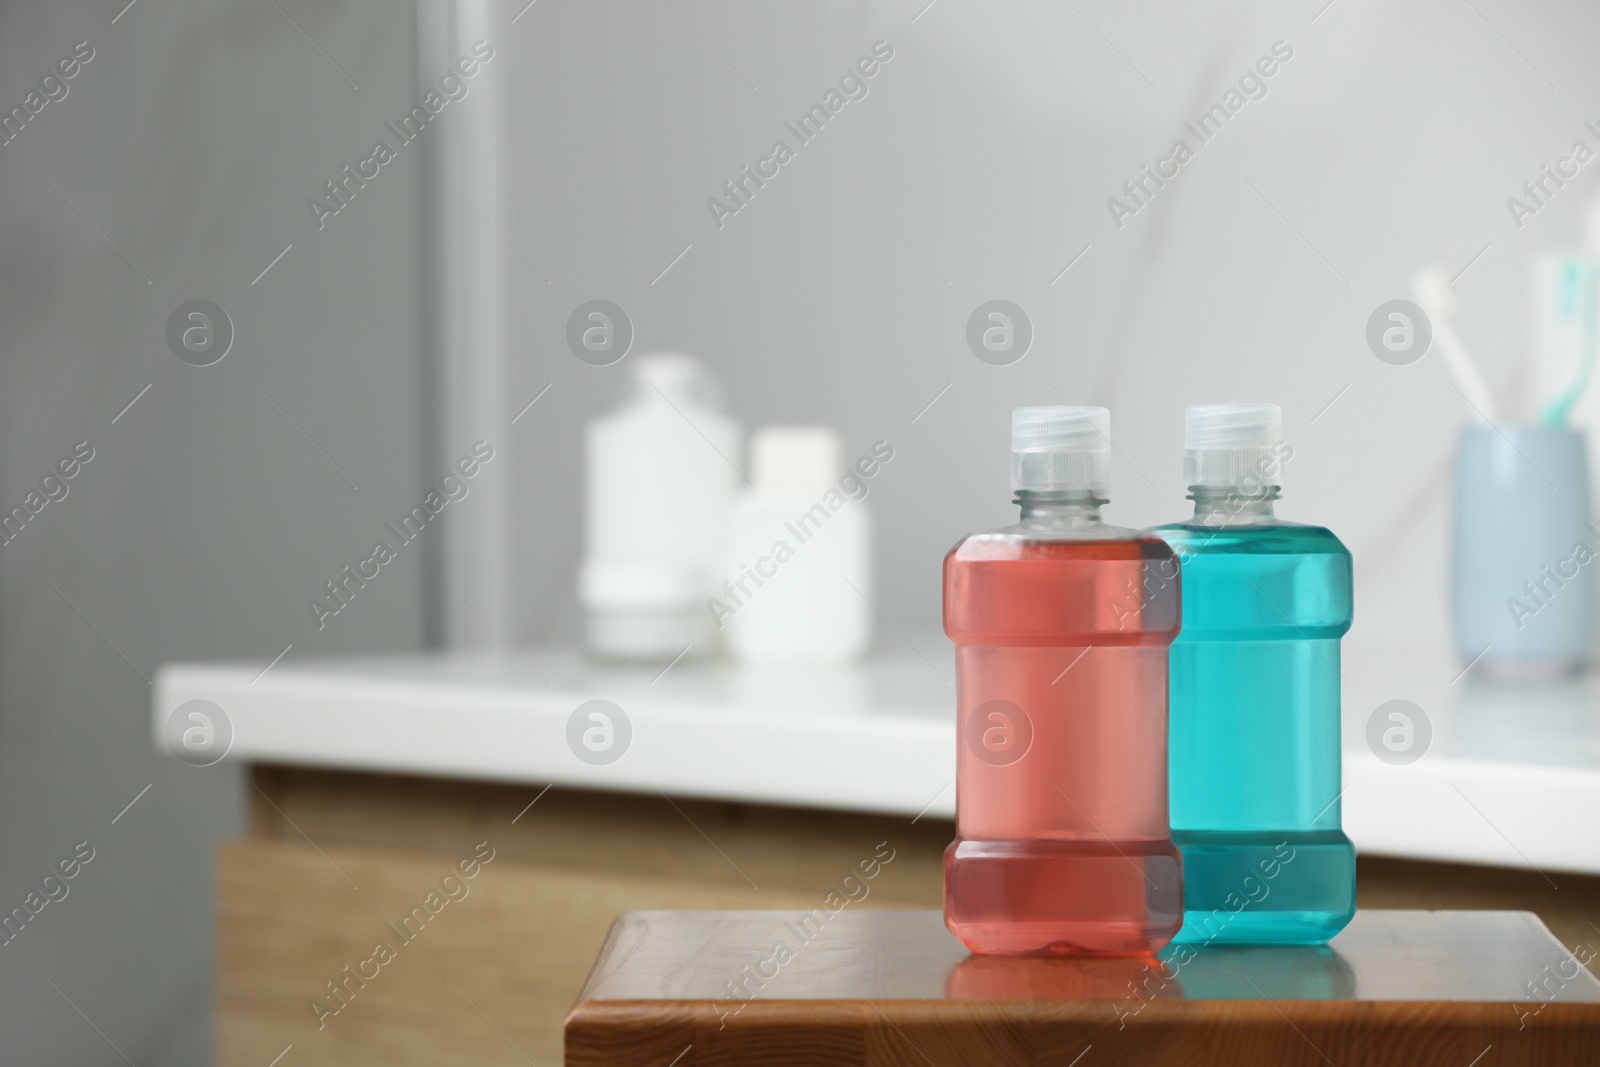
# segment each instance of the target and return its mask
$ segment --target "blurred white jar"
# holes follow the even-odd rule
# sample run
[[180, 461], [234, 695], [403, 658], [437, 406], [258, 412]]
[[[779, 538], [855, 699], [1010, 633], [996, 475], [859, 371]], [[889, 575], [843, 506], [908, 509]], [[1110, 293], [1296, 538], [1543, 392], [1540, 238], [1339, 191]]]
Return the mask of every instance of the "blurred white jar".
[[633, 393], [620, 409], [589, 424], [586, 440], [586, 552], [579, 578], [579, 600], [585, 616], [585, 638], [590, 651], [602, 657], [645, 662], [666, 662], [688, 649], [691, 656], [703, 655], [715, 648], [715, 631], [705, 604], [725, 557], [728, 516], [738, 475], [732, 464], [741, 444], [738, 422], [722, 413], [717, 383], [701, 362], [687, 355], [667, 353], [642, 356], [633, 362]]
[[725, 576], [711, 603], [711, 615], [722, 629], [728, 647], [739, 663], [762, 667], [837, 666], [856, 661], [871, 641], [870, 575], [870, 515], [864, 499], [854, 499], [841, 484], [843, 461], [839, 435], [828, 427], [764, 427], [752, 439], [753, 486], [734, 503]]

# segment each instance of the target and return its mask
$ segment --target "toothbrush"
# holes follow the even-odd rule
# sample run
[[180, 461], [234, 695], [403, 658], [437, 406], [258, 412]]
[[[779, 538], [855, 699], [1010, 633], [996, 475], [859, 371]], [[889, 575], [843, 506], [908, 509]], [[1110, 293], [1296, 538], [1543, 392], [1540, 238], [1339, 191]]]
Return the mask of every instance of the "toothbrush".
[[1492, 424], [1497, 416], [1497, 406], [1478, 364], [1466, 349], [1450, 322], [1450, 317], [1459, 307], [1443, 269], [1436, 265], [1414, 271], [1412, 278], [1412, 288], [1417, 301], [1431, 319], [1434, 340], [1457, 388], [1483, 421]]
[[1572, 410], [1586, 389], [1591, 376], [1595, 359], [1596, 337], [1596, 301], [1594, 273], [1591, 267], [1585, 266], [1578, 269], [1579, 298], [1582, 302], [1582, 345], [1577, 366], [1571, 380], [1563, 390], [1545, 406], [1541, 413], [1541, 420], [1546, 427], [1559, 428], [1565, 424]]

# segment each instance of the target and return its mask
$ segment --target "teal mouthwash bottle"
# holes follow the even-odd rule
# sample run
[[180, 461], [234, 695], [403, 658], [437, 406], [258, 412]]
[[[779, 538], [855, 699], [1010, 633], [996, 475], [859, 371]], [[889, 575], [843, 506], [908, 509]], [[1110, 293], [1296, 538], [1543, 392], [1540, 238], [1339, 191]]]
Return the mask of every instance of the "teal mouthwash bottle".
[[1183, 590], [1181, 631], [1170, 649], [1170, 824], [1183, 861], [1186, 920], [1174, 943], [1249, 943], [1312, 944], [1325, 942], [1347, 924], [1355, 910], [1355, 852], [1340, 823], [1340, 640], [1353, 619], [1351, 554], [1328, 529], [1280, 521], [1274, 514], [1283, 463], [1292, 453], [1282, 439], [1282, 408], [1268, 404], [1220, 404], [1188, 407], [1185, 424], [1185, 476], [1196, 511], [1189, 521], [1156, 528], [1178, 555]]

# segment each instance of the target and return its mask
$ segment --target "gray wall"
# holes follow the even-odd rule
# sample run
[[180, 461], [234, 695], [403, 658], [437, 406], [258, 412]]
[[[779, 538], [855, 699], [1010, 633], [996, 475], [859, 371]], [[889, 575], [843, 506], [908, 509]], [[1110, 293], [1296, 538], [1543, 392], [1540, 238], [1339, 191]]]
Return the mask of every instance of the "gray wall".
[[[0, 955], [0, 1022], [8, 1062], [93, 1064], [210, 1062], [210, 854], [215, 838], [239, 832], [247, 787], [231, 764], [195, 770], [154, 749], [146, 678], [171, 658], [238, 657], [263, 665], [292, 641], [289, 656], [417, 645], [422, 631], [420, 559], [401, 559], [320, 633], [305, 602], [419, 496], [419, 356], [416, 335], [418, 159], [401, 158], [319, 233], [304, 202], [411, 101], [413, 17], [403, 4], [278, 2], [285, 12], [360, 88], [356, 92], [269, 3], [141, 0], [112, 25], [121, 2], [0, 5], [0, 99], [8, 110], [80, 40], [96, 55], [11, 143], [0, 146], [0, 500], [8, 510], [80, 440], [92, 444], [95, 459], [0, 554], [0, 909], [10, 911], [77, 842], [89, 841], [96, 856]], [[177, 305], [208, 298], [230, 313], [237, 335], [228, 356], [212, 367], [185, 366], [166, 348], [165, 320]], [[291, 241], [294, 248], [254, 286], [250, 282]]]
[[[561, 327], [577, 303], [602, 295], [630, 310], [641, 349], [679, 346], [714, 364], [745, 422], [835, 421], [856, 450], [883, 436], [898, 453], [875, 487], [879, 605], [904, 630], [939, 645], [938, 559], [963, 533], [1011, 520], [1005, 465], [1010, 407], [1061, 399], [1111, 406], [1118, 450], [1110, 518], [1131, 526], [1170, 521], [1188, 510], [1180, 482], [1182, 407], [1207, 400], [1270, 399], [1282, 403], [1295, 456], [1286, 474], [1285, 517], [1330, 525], [1355, 551], [1358, 603], [1355, 636], [1445, 644], [1446, 473], [1456, 431], [1473, 418], [1435, 354], [1405, 369], [1381, 364], [1364, 344], [1365, 321], [1380, 302], [1408, 295], [1412, 267], [1437, 259], [1452, 276], [1490, 246], [1457, 284], [1462, 331], [1505, 396], [1517, 394], [1528, 256], [1575, 241], [1579, 204], [1594, 191], [1593, 167], [1518, 231], [1504, 200], [1580, 135], [1600, 78], [1584, 51], [1600, 13], [1572, 2], [1508, 5], [1305, 3], [1113, 5], [940, 0], [915, 19], [927, 0], [762, 6], [634, 0], [600, 5], [537, 4], [508, 32], [522, 59], [499, 72], [516, 78], [510, 238], [555, 281], [549, 286], [512, 260], [521, 287], [511, 412], [553, 380], [552, 390], [520, 424], [525, 633], [539, 638], [572, 634], [571, 564], [581, 540], [578, 438], [583, 421], [608, 402], [627, 365], [591, 369], [567, 354]], [[719, 231], [704, 204], [879, 38], [897, 51], [870, 87]], [[1105, 204], [1279, 38], [1295, 55], [1150, 205], [1117, 229]], [[980, 302], [999, 297], [1021, 304], [1037, 329], [1031, 354], [1010, 368], [981, 365], [964, 344], [966, 318]], [[910, 419], [948, 383], [954, 387], [913, 425]], [[655, 285], [654, 276], [689, 244], [690, 252]]]

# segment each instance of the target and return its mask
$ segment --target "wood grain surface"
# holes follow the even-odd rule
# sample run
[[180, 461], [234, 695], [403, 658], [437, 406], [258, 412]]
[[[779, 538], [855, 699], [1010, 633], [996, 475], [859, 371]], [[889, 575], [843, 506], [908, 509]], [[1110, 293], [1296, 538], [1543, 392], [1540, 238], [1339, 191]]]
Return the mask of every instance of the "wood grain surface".
[[1140, 960], [1025, 960], [970, 957], [947, 935], [938, 912], [841, 912], [806, 925], [813, 912], [651, 912], [619, 917], [566, 1026], [568, 1067], [742, 1064], [931, 1065], [1119, 1063], [1160, 1064], [1448, 1064], [1464, 1067], [1493, 1050], [1496, 1064], [1584, 1065], [1600, 1062], [1600, 985], [1530, 912], [1367, 911], [1326, 947], [1198, 947]]
[[568, 1019], [565, 1063], [570, 1067], [873, 1067], [1092, 1067], [1112, 1063], [1149, 1067], [1327, 1067], [1465, 1067], [1492, 1062], [1497, 1067], [1590, 1067], [1600, 1061], [1600, 1025], [1594, 1005], [1559, 1004], [1546, 1007], [1537, 1024], [1518, 1032], [1516, 1015], [1503, 1003], [1168, 1001], [1154, 1003], [1121, 1030], [1102, 1004], [1077, 1001], [852, 1001], [760, 1001], [724, 1026], [715, 1005], [706, 1002], [620, 1001], [581, 1002]]

